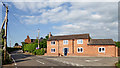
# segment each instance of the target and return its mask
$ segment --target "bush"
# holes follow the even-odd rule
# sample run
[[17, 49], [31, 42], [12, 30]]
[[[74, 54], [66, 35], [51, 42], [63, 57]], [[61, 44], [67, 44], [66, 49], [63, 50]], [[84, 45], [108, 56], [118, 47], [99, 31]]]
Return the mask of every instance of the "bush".
[[41, 50], [39, 49], [37, 49], [33, 52], [37, 55], [41, 55]]
[[41, 50], [41, 55], [44, 55], [45, 51], [43, 47]]
[[117, 68], [120, 68], [120, 61], [116, 64]]
[[43, 47], [42, 49], [37, 49], [33, 52], [32, 53], [32, 54], [39, 55], [44, 55], [45, 51]]

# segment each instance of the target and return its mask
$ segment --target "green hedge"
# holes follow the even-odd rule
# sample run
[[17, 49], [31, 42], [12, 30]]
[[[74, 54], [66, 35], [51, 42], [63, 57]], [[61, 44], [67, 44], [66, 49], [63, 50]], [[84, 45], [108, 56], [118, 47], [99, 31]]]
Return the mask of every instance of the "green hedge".
[[23, 49], [25, 51], [27, 51], [31, 53], [35, 50], [38, 45], [37, 43], [33, 44], [24, 44]]
[[8, 54], [9, 53], [17, 50], [21, 50], [23, 48], [13, 48], [7, 47]]
[[44, 55], [45, 51], [44, 48], [40, 48], [42, 49], [38, 49], [34, 50], [33, 54], [36, 55]]
[[22, 51], [28, 51], [28, 52], [33, 54], [34, 55], [44, 55], [45, 51], [44, 48], [38, 49], [35, 48], [39, 46], [38, 45], [37, 43], [33, 43], [31, 44], [24, 44], [22, 49], [24, 50]]
[[120, 68], [120, 61], [116, 64], [117, 68]]

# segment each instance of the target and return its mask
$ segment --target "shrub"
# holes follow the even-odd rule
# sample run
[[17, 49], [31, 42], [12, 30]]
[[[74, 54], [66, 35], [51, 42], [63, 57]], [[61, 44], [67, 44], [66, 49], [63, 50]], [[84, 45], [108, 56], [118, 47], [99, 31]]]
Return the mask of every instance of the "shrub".
[[45, 51], [43, 47], [41, 50], [41, 55], [44, 55]]
[[37, 49], [33, 52], [37, 55], [41, 55], [41, 50], [39, 49]]
[[120, 68], [120, 61], [117, 63], [116, 64], [117, 68]]

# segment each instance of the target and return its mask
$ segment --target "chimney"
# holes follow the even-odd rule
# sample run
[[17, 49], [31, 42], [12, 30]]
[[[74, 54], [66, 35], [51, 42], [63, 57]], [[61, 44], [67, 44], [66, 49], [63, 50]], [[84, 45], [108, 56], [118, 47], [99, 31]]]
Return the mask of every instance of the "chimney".
[[50, 31], [49, 36], [49, 38], [52, 36]]

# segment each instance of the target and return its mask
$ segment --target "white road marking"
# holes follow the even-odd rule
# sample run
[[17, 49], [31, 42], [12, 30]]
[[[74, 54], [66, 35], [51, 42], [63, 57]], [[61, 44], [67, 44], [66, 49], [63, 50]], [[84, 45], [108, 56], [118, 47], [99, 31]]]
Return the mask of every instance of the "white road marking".
[[40, 61], [36, 60], [38, 62], [42, 64], [46, 64]]
[[69, 62], [66, 62], [66, 64], [69, 64]]
[[85, 66], [83, 65], [78, 65], [81, 66]]
[[17, 65], [14, 59], [12, 57], [14, 63], [16, 64], [14, 65]]
[[85, 60], [86, 62], [90, 62], [90, 60]]
[[76, 66], [79, 66], [79, 64], [76, 64]]
[[93, 60], [96, 61], [100, 61], [98, 60]]
[[15, 65], [17, 65], [16, 62]]
[[74, 62], [73, 64], [72, 62], [71, 65], [75, 66]]
[[[57, 59], [53, 59], [53, 60], [64, 63], [65, 64], [69, 64], [73, 66], [82, 66], [84, 65], [75, 64], [70, 62], [64, 61]], [[85, 60], [88, 62], [90, 62], [90, 60]], [[46, 59], [50, 59], [52, 58], [48, 58]]]

